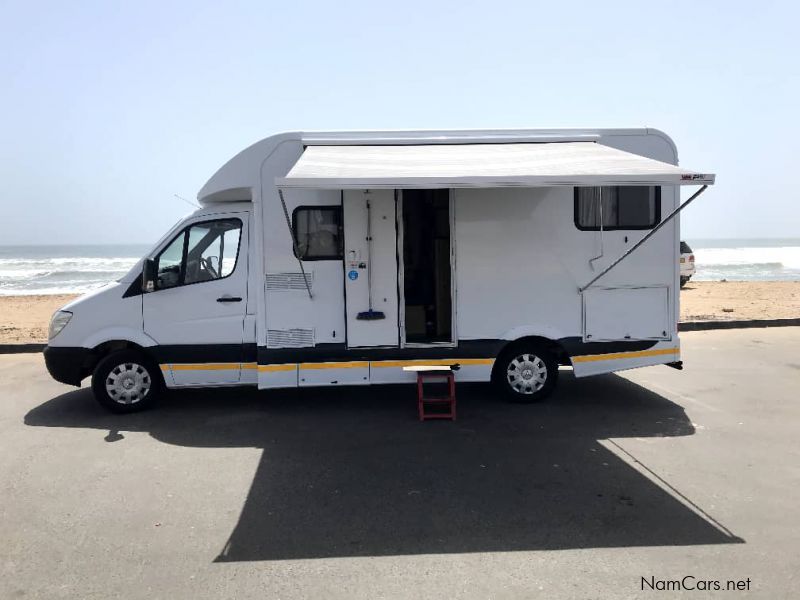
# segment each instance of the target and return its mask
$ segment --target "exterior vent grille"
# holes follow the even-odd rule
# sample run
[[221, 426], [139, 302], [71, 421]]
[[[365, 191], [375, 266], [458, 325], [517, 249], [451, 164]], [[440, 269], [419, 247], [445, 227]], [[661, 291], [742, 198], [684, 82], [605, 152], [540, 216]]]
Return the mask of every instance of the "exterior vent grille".
[[[276, 272], [276, 273], [266, 273], [266, 289], [269, 291], [280, 291], [299, 290], [306, 291], [306, 285], [303, 279], [303, 274], [300, 272]], [[309, 287], [313, 287], [313, 272], [308, 271], [306, 275]]]
[[267, 334], [267, 347], [272, 348], [292, 348], [309, 347], [314, 346], [314, 329], [288, 329], [284, 330], [278, 329], [268, 329]]

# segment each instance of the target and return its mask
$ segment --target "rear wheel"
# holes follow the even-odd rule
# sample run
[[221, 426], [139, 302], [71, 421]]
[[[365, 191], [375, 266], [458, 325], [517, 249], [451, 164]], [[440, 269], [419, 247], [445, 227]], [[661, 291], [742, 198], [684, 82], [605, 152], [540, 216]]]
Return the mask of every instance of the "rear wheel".
[[520, 403], [529, 403], [541, 401], [551, 394], [556, 385], [558, 376], [558, 365], [555, 356], [541, 344], [531, 343], [516, 344], [502, 353], [498, 359], [494, 372], [494, 382], [508, 400]]
[[688, 282], [690, 278], [691, 277], [685, 276], [681, 276], [680, 279], [680, 287], [683, 288]]
[[111, 354], [100, 361], [94, 371], [92, 379], [92, 389], [96, 400], [108, 410], [118, 413], [128, 413], [143, 410], [152, 406], [161, 390], [162, 384], [160, 376], [155, 367], [143, 354], [135, 350], [122, 350]]

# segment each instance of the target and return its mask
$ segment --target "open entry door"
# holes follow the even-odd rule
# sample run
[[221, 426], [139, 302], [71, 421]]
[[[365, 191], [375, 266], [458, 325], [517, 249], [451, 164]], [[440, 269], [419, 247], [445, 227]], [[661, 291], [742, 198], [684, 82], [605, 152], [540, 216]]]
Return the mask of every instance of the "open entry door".
[[347, 337], [348, 347], [399, 346], [398, 308], [397, 229], [394, 190], [345, 190], [343, 199], [344, 261]]
[[451, 233], [452, 217], [450, 190], [444, 189], [402, 189], [401, 206], [400, 251], [402, 269], [400, 314], [402, 322], [403, 341], [406, 346], [443, 344], [450, 345], [454, 344], [453, 301], [453, 258]]

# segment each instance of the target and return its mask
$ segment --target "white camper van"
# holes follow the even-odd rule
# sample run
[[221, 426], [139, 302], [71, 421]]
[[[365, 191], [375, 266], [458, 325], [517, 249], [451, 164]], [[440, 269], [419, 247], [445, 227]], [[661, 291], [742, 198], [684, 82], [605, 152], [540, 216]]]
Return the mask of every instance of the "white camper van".
[[45, 359], [51, 375], [59, 381], [76, 385], [90, 375], [95, 396], [107, 408], [124, 413], [149, 406], [162, 388], [252, 385], [260, 389], [412, 382], [416, 376], [403, 367], [415, 365], [457, 365], [456, 381], [494, 381], [511, 400], [536, 401], [548, 395], [556, 385], [559, 365], [571, 365], [577, 377], [659, 364], [679, 365], [679, 234], [680, 186], [713, 184], [714, 175], [678, 168], [676, 147], [667, 135], [652, 129], [286, 133], [267, 138], [240, 152], [213, 175], [197, 196], [202, 207], [179, 223], [122, 279], [68, 304], [53, 316]]

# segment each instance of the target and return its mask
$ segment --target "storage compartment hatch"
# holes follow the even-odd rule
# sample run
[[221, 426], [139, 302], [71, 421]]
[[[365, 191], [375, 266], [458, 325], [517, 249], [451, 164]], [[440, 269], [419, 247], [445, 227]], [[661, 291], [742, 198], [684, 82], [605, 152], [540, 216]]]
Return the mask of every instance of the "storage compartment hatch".
[[670, 339], [672, 328], [669, 324], [669, 288], [665, 286], [643, 287], [592, 288], [583, 292], [583, 341], [652, 340], [661, 340]]

